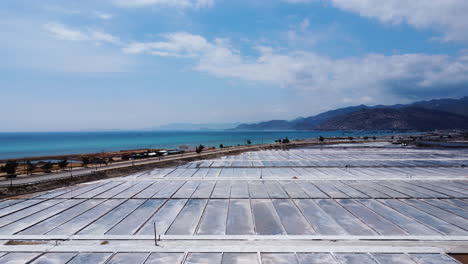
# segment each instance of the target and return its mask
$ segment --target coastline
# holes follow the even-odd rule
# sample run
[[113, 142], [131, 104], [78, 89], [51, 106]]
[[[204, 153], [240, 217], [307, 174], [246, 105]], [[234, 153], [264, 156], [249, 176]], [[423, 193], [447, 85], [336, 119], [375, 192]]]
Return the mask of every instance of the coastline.
[[[299, 140], [293, 141], [287, 144], [259, 144], [244, 146], [239, 146], [221, 149], [211, 148], [200, 153], [192, 152], [187, 152], [174, 155], [135, 160], [123, 161], [105, 165], [95, 165], [87, 167], [75, 168], [69, 170], [68, 168], [59, 172], [42, 174], [29, 176], [21, 176], [11, 179], [0, 180], [0, 197], [8, 197], [20, 195], [62, 187], [69, 186], [75, 184], [123, 176], [156, 168], [161, 168], [179, 165], [192, 161], [201, 160], [239, 154], [248, 151], [253, 151], [271, 149], [286, 149], [300, 147], [309, 147], [341, 144], [345, 147], [350, 144], [371, 143], [392, 143], [405, 144], [411, 142], [416, 136], [421, 137], [432, 137], [436, 138], [440, 135], [432, 134], [422, 134], [405, 135], [400, 137], [382, 136], [374, 139], [365, 137], [360, 139], [338, 138], [326, 138], [323, 142], [318, 139]], [[375, 144], [367, 144], [375, 148]]]
[[[60, 160], [64, 159], [75, 160], [79, 160], [83, 157], [100, 157], [98, 156], [107, 157], [123, 155], [135, 153], [136, 154], [145, 152], [149, 150], [153, 151], [177, 149], [177, 146], [191, 146], [193, 150], [197, 145], [202, 144], [207, 147], [213, 147], [218, 148], [219, 144], [223, 144], [227, 147], [233, 147], [246, 145], [245, 140], [239, 143], [230, 144], [234, 142], [226, 139], [226, 143], [219, 143], [209, 144], [201, 141], [197, 143], [175, 143], [170, 147], [165, 147], [165, 144], [161, 145], [151, 144], [146, 147], [141, 146], [136, 148], [122, 148], [114, 150], [104, 151], [93, 151], [83, 152], [70, 150], [71, 151], [55, 155], [34, 155], [34, 154], [15, 157], [0, 158], [0, 164], [10, 160], [22, 161], [27, 160], [31, 161], [50, 160]], [[428, 135], [432, 133], [418, 132], [391, 132], [377, 131], [373, 132], [369, 131], [365, 132], [361, 131], [349, 132], [351, 131], [341, 131], [342, 135], [333, 135], [339, 133], [336, 131], [329, 131], [333, 136], [327, 136], [324, 132], [323, 137], [330, 140], [337, 139], [348, 139], [350, 136], [357, 139], [365, 137], [370, 138], [374, 136], [377, 138], [384, 138], [388, 139], [392, 136], [396, 139], [400, 138], [405, 138], [412, 136]], [[275, 137], [275, 140], [258, 140], [258, 138], [252, 138], [252, 145], [266, 145], [273, 144], [278, 137]], [[318, 140], [319, 136], [314, 137], [295, 139], [297, 138], [291, 138], [286, 134], [280, 138], [288, 138], [292, 141], [311, 141]], [[291, 131], [278, 131], [265, 131], [268, 132], [293, 132]], [[295, 132], [302, 132], [306, 133], [311, 131], [292, 131]], [[259, 133], [262, 131], [248, 131], [254, 133]], [[265, 143], [261, 141], [266, 141]]]
[[[309, 139], [311, 140], [293, 141], [288, 144], [262, 144], [246, 146], [239, 146], [223, 149], [213, 149], [197, 153], [193, 152], [160, 158], [152, 158], [139, 160], [120, 162], [106, 166], [82, 168], [71, 171], [67, 171], [22, 177], [0, 180], [0, 198], [16, 196], [58, 188], [86, 182], [124, 176], [156, 168], [161, 168], [179, 165], [193, 161], [220, 157], [228, 155], [234, 155], [249, 151], [254, 151], [272, 149], [286, 149], [299, 147], [332, 145], [337, 144], [350, 143], [349, 139], [329, 139], [322, 142], [316, 139]], [[355, 140], [351, 143], [356, 144], [369, 142], [389, 142], [389, 138], [381, 138], [374, 140]]]
[[[47, 133], [43, 132], [37, 133], [0, 133], [0, 160], [11, 159], [21, 160], [27, 158], [58, 156], [69, 156], [81, 154], [85, 155], [106, 152], [118, 152], [122, 150], [155, 149], [177, 149], [181, 144], [194, 148], [200, 144], [207, 146], [213, 146], [217, 147], [221, 144], [229, 146], [245, 145], [247, 140], [254, 144], [272, 143], [279, 138], [288, 138], [292, 140], [325, 137], [349, 137], [371, 136], [395, 135], [401, 133], [384, 131], [340, 131], [115, 131], [111, 132], [53, 132]], [[400, 132], [404, 134], [408, 132]]]

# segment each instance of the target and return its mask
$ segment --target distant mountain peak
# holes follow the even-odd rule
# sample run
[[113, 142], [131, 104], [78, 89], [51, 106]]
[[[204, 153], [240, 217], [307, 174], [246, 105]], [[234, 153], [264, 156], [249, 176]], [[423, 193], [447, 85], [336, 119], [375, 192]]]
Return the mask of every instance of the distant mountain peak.
[[452, 113], [436, 110], [415, 107], [414, 105], [401, 108], [371, 108], [358, 110], [349, 114], [333, 118], [323, 123], [316, 128], [319, 130], [387, 130], [410, 131], [450, 130], [451, 129], [468, 129], [468, 117]]
[[[420, 118], [425, 118], [426, 122], [432, 123], [432, 129], [442, 129], [442, 127], [450, 127], [445, 125], [438, 125], [436, 118], [444, 119], [444, 115], [454, 122], [463, 120], [463, 117], [468, 117], [468, 96], [458, 99], [435, 99], [427, 101], [421, 101], [408, 104], [382, 105], [368, 106], [364, 104], [336, 109], [324, 112], [314, 116], [304, 117], [299, 117], [290, 121], [284, 120], [273, 120], [250, 124], [240, 124], [235, 129], [250, 130], [282, 130], [286, 129], [293, 130], [313, 130], [326, 128], [338, 127], [337, 125], [331, 126], [328, 121], [341, 117], [344, 117], [358, 111], [365, 110], [370, 111], [362, 111], [360, 114], [371, 113], [376, 109], [385, 109], [373, 112], [379, 114], [392, 112], [394, 120], [388, 119], [392, 116], [386, 116], [389, 123], [395, 124], [392, 126], [388, 126], [389, 130], [394, 129], [401, 129], [406, 130], [413, 126], [409, 123], [405, 125], [401, 124], [397, 125], [399, 118], [401, 122], [417, 122], [417, 119], [407, 120], [396, 111], [391, 110], [405, 109], [406, 114], [412, 114], [421, 113]], [[425, 115], [431, 111], [437, 116], [431, 119]], [[463, 128], [464, 124], [455, 123], [453, 128]], [[412, 112], [409, 109], [419, 109]], [[444, 120], [439, 120], [441, 124], [445, 122]], [[415, 127], [423, 128], [419, 124]], [[369, 125], [369, 128], [373, 126]]]

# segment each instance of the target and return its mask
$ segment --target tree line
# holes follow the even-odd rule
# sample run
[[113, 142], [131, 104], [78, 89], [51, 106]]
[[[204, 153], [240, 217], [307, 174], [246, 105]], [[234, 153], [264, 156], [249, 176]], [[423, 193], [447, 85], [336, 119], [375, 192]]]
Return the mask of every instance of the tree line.
[[[41, 169], [42, 171], [46, 173], [50, 173], [54, 167], [54, 165], [57, 165], [57, 167], [63, 170], [67, 167], [69, 163], [67, 159], [64, 159], [58, 162], [54, 162], [48, 161], [39, 166], [39, 164], [38, 163], [34, 163], [29, 160], [26, 161], [24, 165], [25, 165], [25, 171], [27, 175], [29, 175], [36, 171], [37, 169]], [[6, 173], [9, 177], [15, 177], [17, 173], [19, 165], [21, 165], [15, 160], [9, 160], [2, 166], [0, 166], [0, 172]]]

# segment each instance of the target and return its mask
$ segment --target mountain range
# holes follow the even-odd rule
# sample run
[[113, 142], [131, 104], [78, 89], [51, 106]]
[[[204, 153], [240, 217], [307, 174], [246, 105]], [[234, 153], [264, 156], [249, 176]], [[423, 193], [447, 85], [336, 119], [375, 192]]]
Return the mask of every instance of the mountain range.
[[146, 130], [168, 131], [196, 131], [217, 130], [222, 130], [231, 129], [241, 124], [242, 123], [217, 123], [205, 124], [185, 123], [170, 123], [172, 124], [160, 125], [162, 126], [153, 127], [145, 129]]
[[468, 129], [468, 96], [458, 99], [436, 99], [428, 101], [421, 101], [408, 104], [384, 105], [369, 106], [363, 105], [354, 106], [332, 110], [313, 116], [291, 120], [273, 120], [251, 124], [241, 124], [234, 128], [237, 130], [394, 130], [405, 131], [409, 130], [422, 131], [449, 129]]

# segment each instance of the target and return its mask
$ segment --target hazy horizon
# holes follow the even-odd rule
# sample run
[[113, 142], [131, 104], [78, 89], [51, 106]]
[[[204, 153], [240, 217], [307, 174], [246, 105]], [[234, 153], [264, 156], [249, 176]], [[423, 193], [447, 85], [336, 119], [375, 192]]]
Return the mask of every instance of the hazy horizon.
[[[0, 131], [0, 133], [44, 133], [79, 132], [130, 132], [153, 131], [181, 131], [179, 132], [187, 131], [191, 131], [195, 132], [199, 131], [228, 130], [236, 127], [240, 124], [253, 124], [265, 121], [269, 121], [273, 119], [265, 119], [256, 121], [248, 122], [217, 123], [214, 122], [210, 123], [201, 123], [179, 122], [175, 122], [167, 123], [156, 126], [150, 126], [144, 127], [123, 129], [117, 128], [96, 129], [90, 128], [86, 129], [66, 130], [40, 130], [18, 131]], [[434, 98], [431, 100], [444, 99], [460, 99], [466, 96], [462, 96], [458, 98]], [[300, 118], [304, 118], [309, 116], [299, 116], [286, 120], [291, 121]], [[192, 127], [187, 129], [181, 128], [173, 129], [169, 127], [181, 127]], [[292, 130], [265, 130], [268, 131], [294, 131]], [[221, 126], [226, 128], [212, 128], [212, 126]], [[343, 106], [343, 108], [356, 106], [358, 105], [350, 105], [348, 106]], [[325, 112], [337, 109], [329, 109], [324, 111]], [[205, 129], [199, 128], [199, 127], [207, 126]], [[378, 105], [366, 105], [372, 107]], [[418, 101], [409, 102], [409, 104], [415, 102], [420, 102]], [[312, 129], [307, 131], [313, 131]], [[320, 112], [319, 114], [324, 112]]]
[[275, 0], [271, 1], [187, 0], [69, 0], [5, 0], [0, 5], [0, 30], [3, 40], [0, 44], [0, 85], [2, 100], [0, 107], [0, 132], [131, 131], [175, 123], [210, 124], [216, 123], [249, 123], [277, 119], [289, 120], [352, 105], [404, 104], [416, 101], [444, 98], [459, 98], [468, 94], [468, 1], [460, 0], [411, 1], [389, 0], [383, 2], [368, 0]]

